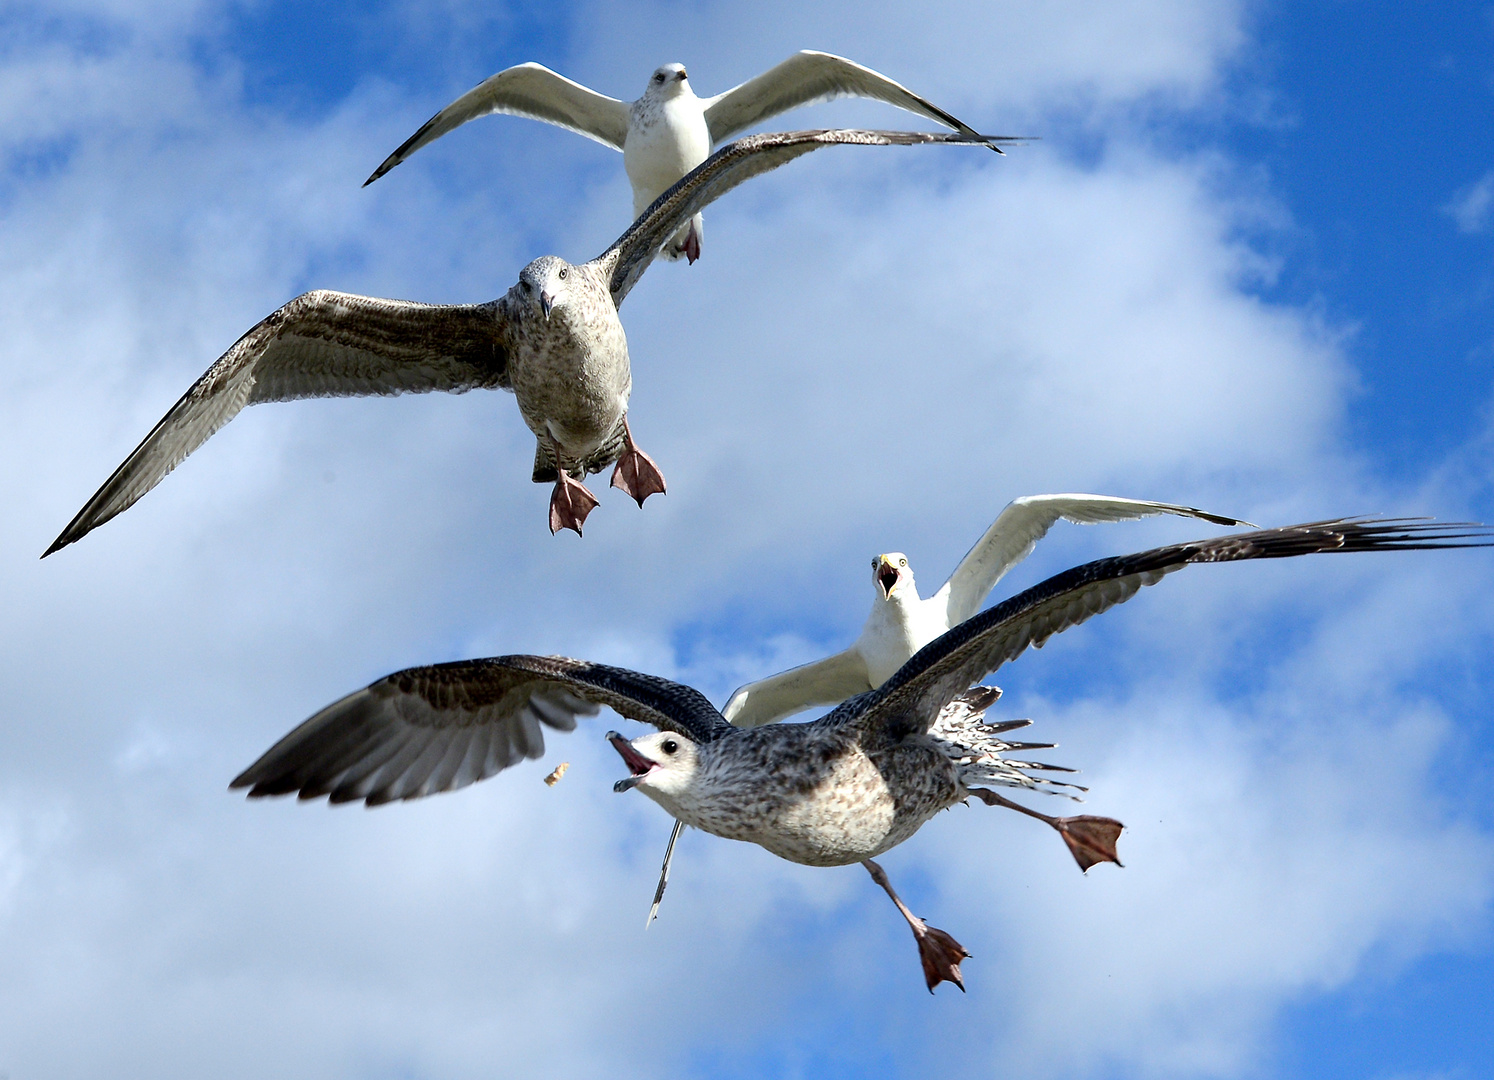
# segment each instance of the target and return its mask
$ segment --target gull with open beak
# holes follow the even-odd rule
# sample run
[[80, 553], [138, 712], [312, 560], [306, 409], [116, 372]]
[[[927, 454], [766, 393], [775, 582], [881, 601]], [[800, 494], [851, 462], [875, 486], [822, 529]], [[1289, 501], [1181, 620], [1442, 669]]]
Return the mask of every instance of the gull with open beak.
[[579, 532], [596, 499], [580, 480], [616, 461], [611, 484], [639, 502], [666, 489], [659, 468], [635, 445], [626, 419], [632, 386], [627, 342], [617, 309], [680, 224], [739, 184], [812, 151], [833, 145], [989, 144], [982, 138], [957, 134], [824, 130], [753, 136], [725, 146], [659, 197], [611, 247], [590, 262], [573, 265], [555, 255], [542, 256], [528, 264], [505, 296], [484, 304], [434, 305], [315, 290], [297, 297], [252, 328], [200, 377], [86, 504], [43, 555], [52, 554], [128, 508], [247, 405], [312, 397], [386, 395], [440, 391], [459, 393], [478, 388], [511, 390], [537, 443], [532, 480], [554, 484], [549, 511], [550, 529]]
[[982, 754], [971, 755], [969, 720], [990, 704], [993, 691], [972, 685], [1051, 636], [1131, 598], [1142, 588], [1190, 565], [1309, 555], [1491, 545], [1491, 530], [1419, 520], [1333, 520], [1225, 536], [1091, 562], [1057, 575], [963, 622], [922, 649], [877, 689], [855, 696], [818, 721], [736, 728], [694, 688], [635, 671], [558, 657], [506, 656], [408, 669], [385, 677], [322, 710], [285, 736], [231, 783], [253, 797], [286, 794], [376, 804], [415, 798], [473, 783], [545, 750], [542, 726], [568, 731], [603, 706], [658, 730], [631, 740], [608, 733], [629, 773], [615, 787], [646, 795], [678, 820], [719, 837], [755, 843], [789, 861], [821, 868], [861, 863], [898, 906], [915, 936], [927, 987], [949, 980], [963, 988], [960, 963], [969, 954], [951, 935], [929, 926], [901, 903], [875, 858], [910, 838], [937, 813], [970, 797], [1035, 814], [1063, 833], [1076, 858], [1115, 862], [1120, 823], [1107, 818], [1048, 819], [990, 791], [991, 784], [1030, 788], [1042, 783], [1029, 774], [1046, 767], [993, 754], [999, 728], [974, 738]]
[[[841, 653], [745, 685], [734, 692], [722, 711], [727, 720], [738, 726], [754, 726], [774, 722], [815, 705], [831, 705], [880, 686], [923, 647], [977, 612], [996, 583], [1030, 552], [1060, 519], [1083, 525], [1134, 520], [1161, 515], [1188, 517], [1226, 526], [1240, 526], [1245, 522], [1181, 505], [1093, 494], [1063, 493], [1021, 496], [1008, 504], [939, 589], [928, 598], [921, 598], [907, 556], [901, 552], [884, 553], [871, 559], [875, 598], [858, 640]], [[669, 838], [649, 919], [656, 914], [668, 882], [673, 857], [683, 825], [677, 822]], [[1082, 869], [1086, 862], [1076, 854]]]

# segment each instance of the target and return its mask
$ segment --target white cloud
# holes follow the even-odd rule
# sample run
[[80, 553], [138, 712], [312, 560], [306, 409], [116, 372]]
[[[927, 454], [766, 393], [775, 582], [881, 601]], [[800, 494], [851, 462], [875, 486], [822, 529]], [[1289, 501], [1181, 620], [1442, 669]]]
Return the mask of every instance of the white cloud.
[[[361, 682], [405, 664], [502, 651], [563, 652], [689, 675], [719, 701], [735, 682], [850, 639], [866, 610], [865, 555], [899, 547], [936, 583], [1007, 499], [1030, 491], [1086, 489], [1184, 501], [1269, 522], [1400, 506], [1452, 515], [1469, 488], [1444, 476], [1421, 497], [1367, 477], [1341, 431], [1350, 370], [1335, 326], [1251, 296], [1263, 262], [1237, 235], [1254, 194], [1225, 161], [1159, 155], [1139, 123], [1118, 121], [1095, 160], [1074, 161], [1056, 141], [1010, 153], [833, 150], [796, 163], [713, 206], [705, 260], [651, 270], [624, 309], [635, 366], [634, 428], [672, 483], [644, 512], [605, 492], [584, 542], [546, 535], [543, 488], [528, 484], [529, 437], [505, 395], [299, 404], [247, 411], [130, 512], [55, 558], [34, 557], [182, 388], [239, 333], [297, 290], [321, 285], [428, 300], [490, 298], [538, 251], [589, 258], [620, 231], [628, 197], [614, 158], [581, 140], [514, 121], [488, 121], [363, 192], [362, 176], [434, 106], [371, 83], [320, 120], [244, 108], [232, 85], [199, 78], [182, 42], [218, 10], [207, 6], [97, 57], [57, 48], [4, 62], [5, 146], [71, 139], [55, 173], [11, 180], [0, 246], [0, 446], [14, 466], [0, 477], [1, 646], [14, 678], [7, 725], [0, 729], [0, 1069], [15, 1075], [641, 1075], [680, 1070], [717, 1047], [876, 1046], [895, 1060], [961, 1015], [987, 1035], [954, 1048], [971, 1065], [1002, 1055], [1032, 1073], [1234, 1074], [1257, 1062], [1280, 1008], [1357, 976], [1371, 957], [1405, 961], [1488, 919], [1490, 842], [1441, 797], [1435, 757], [1461, 721], [1422, 689], [1427, 664], [1488, 644], [1488, 613], [1444, 598], [1488, 594], [1478, 553], [1193, 571], [1002, 672], [1006, 715], [1033, 714], [1095, 788], [1091, 809], [1127, 819], [1126, 870], [1075, 874], [1055, 839], [1016, 817], [956, 808], [886, 861], [915, 907], [971, 946], [969, 1001], [925, 995], [905, 928], [858, 868], [809, 871], [744, 846], [688, 834], [662, 922], [640, 930], [667, 823], [646, 801], [609, 792], [618, 766], [596, 732], [554, 741], [547, 761], [457, 795], [373, 812], [239, 801], [227, 779], [295, 721]], [[720, 57], [724, 86], [805, 43], [860, 57], [973, 114], [1185, 105], [1205, 98], [1245, 39], [1237, 6], [1136, 5], [951, 12], [889, 34], [790, 5], [752, 23], [707, 7], [576, 25], [577, 75], [618, 94], [673, 49], [694, 66]], [[1021, 580], [1079, 559], [1197, 531], [1167, 522], [1055, 532]], [[538, 781], [562, 757], [574, 766], [554, 791]], [[654, 1020], [665, 1032], [641, 1055], [634, 1034]], [[1073, 1008], [1102, 1021], [1059, 1024]]]
[[1472, 234], [1480, 233], [1487, 227], [1494, 204], [1494, 171], [1491, 171], [1472, 184], [1459, 190], [1443, 208], [1444, 213], [1452, 218], [1461, 232]]

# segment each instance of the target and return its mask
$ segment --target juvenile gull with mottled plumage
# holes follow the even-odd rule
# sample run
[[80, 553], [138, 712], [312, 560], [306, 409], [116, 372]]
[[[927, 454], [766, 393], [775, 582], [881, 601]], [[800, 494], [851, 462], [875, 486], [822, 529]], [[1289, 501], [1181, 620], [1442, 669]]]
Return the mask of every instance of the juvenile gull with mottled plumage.
[[853, 697], [816, 722], [735, 728], [696, 690], [655, 676], [559, 657], [509, 656], [408, 669], [388, 676], [322, 710], [284, 737], [230, 784], [255, 796], [286, 794], [377, 804], [462, 787], [543, 752], [542, 725], [566, 731], [603, 705], [659, 731], [633, 740], [608, 733], [630, 772], [615, 788], [642, 791], [680, 821], [719, 836], [756, 843], [790, 861], [819, 867], [862, 863], [896, 903], [914, 933], [929, 990], [944, 980], [963, 986], [959, 965], [968, 954], [951, 935], [928, 926], [901, 903], [874, 858], [911, 837], [932, 816], [971, 795], [1042, 817], [1062, 833], [1077, 857], [1113, 862], [1120, 823], [1104, 818], [1052, 819], [1010, 802], [983, 785], [1004, 779], [990, 766], [971, 768], [964, 748], [936, 734], [941, 717], [989, 705], [988, 689], [969, 687], [1030, 647], [1131, 597], [1141, 588], [1191, 564], [1288, 557], [1325, 552], [1360, 552], [1491, 545], [1494, 533], [1481, 527], [1412, 521], [1350, 519], [1243, 533], [1091, 562], [1057, 575], [965, 621], [923, 648], [877, 689]]
[[825, 146], [986, 143], [962, 134], [829, 130], [751, 136], [723, 147], [658, 198], [611, 247], [592, 261], [575, 266], [556, 256], [542, 256], [526, 266], [505, 296], [485, 304], [433, 305], [316, 290], [295, 298], [246, 333], [185, 394], [86, 504], [43, 555], [52, 554], [128, 508], [246, 405], [300, 398], [500, 389], [513, 391], [525, 423], [537, 437], [533, 482], [554, 484], [549, 513], [551, 531], [580, 528], [597, 501], [579, 479], [617, 462], [611, 483], [639, 502], [666, 489], [658, 468], [633, 442], [626, 416], [631, 390], [630, 362], [618, 307], [680, 224], [742, 182]]

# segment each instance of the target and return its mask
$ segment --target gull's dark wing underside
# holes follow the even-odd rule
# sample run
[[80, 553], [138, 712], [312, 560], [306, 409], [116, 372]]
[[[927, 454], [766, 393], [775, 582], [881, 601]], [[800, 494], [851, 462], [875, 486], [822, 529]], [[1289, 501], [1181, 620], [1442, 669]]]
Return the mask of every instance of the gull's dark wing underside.
[[232, 788], [249, 788], [250, 797], [296, 793], [304, 800], [326, 796], [333, 802], [364, 800], [369, 806], [464, 787], [545, 751], [542, 727], [572, 731], [578, 717], [594, 715], [603, 704], [625, 717], [683, 734], [701, 744], [734, 730], [697, 690], [655, 676], [567, 658], [515, 655], [412, 668], [391, 674], [328, 706], [290, 732], [231, 783]]
[[1465, 523], [1440, 524], [1422, 519], [1340, 519], [1235, 534], [1094, 561], [1061, 573], [967, 620], [920, 650], [878, 690], [858, 700], [853, 707], [870, 724], [883, 719], [926, 729], [948, 701], [1030, 647], [1040, 647], [1052, 636], [1129, 599], [1141, 589], [1188, 565], [1332, 553], [1437, 549], [1494, 546], [1494, 532], [1482, 526]]

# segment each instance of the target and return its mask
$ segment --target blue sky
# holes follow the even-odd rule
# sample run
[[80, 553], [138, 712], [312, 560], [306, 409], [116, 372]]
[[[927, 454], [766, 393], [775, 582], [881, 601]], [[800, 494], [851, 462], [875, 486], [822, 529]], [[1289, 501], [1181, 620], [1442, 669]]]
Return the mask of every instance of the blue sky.
[[[936, 5], [913, 22], [904, 5], [348, 5], [78, 2], [0, 5], [0, 445], [4, 445], [0, 644], [13, 684], [0, 742], [0, 1074], [12, 1077], [647, 1075], [934, 1075], [1461, 1078], [1491, 1073], [1494, 732], [1489, 717], [1493, 563], [1477, 551], [1190, 570], [1000, 672], [1000, 719], [1027, 715], [1092, 788], [1088, 809], [1126, 820], [1125, 866], [1079, 875], [1051, 838], [982, 808], [954, 809], [884, 860], [914, 909], [968, 944], [967, 994], [923, 992], [907, 930], [859, 869], [808, 870], [715, 838], [688, 833], [660, 922], [641, 930], [668, 821], [642, 798], [616, 796], [604, 723], [552, 740], [545, 760], [457, 794], [374, 811], [241, 801], [225, 783], [277, 736], [334, 697], [403, 665], [512, 651], [569, 653], [691, 680], [719, 702], [740, 682], [845, 646], [865, 618], [868, 556], [900, 548], [931, 590], [1008, 499], [1079, 489], [1189, 503], [1269, 525], [1364, 511], [1494, 520], [1490, 369], [1494, 342], [1494, 7], [1170, 2]], [[45, 563], [35, 556], [186, 385], [247, 326], [313, 286], [441, 302], [491, 299], [538, 253], [591, 258], [626, 226], [629, 199], [616, 154], [565, 132], [501, 117], [467, 125], [364, 191], [365, 175], [429, 115], [493, 70], [531, 58], [623, 99], [662, 61], [685, 61], [699, 93], [718, 92], [805, 46], [839, 52], [883, 70], [983, 129], [1043, 136], [1007, 157], [933, 149], [816, 153], [713, 205], [702, 262], [653, 267], [623, 308], [634, 365], [633, 427], [672, 485], [642, 512], [606, 493], [582, 540], [547, 535], [526, 432], [503, 395], [302, 403], [246, 412], [130, 512]], [[1189, 522], [1057, 528], [999, 594], [1086, 559], [1195, 535]], [[906, 123], [876, 106], [840, 102], [783, 118], [782, 126]], [[553, 791], [538, 781], [560, 759], [574, 764]]]

